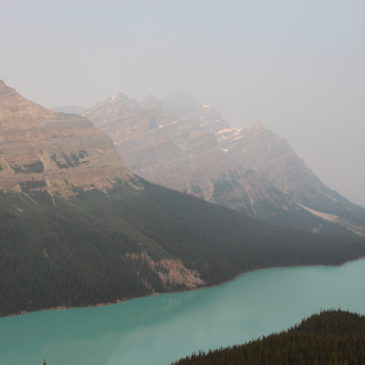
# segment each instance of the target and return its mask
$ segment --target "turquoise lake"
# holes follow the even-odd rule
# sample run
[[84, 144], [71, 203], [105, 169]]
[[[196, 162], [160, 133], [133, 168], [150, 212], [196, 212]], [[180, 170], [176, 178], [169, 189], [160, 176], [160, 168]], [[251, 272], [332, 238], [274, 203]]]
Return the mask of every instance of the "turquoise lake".
[[199, 350], [241, 343], [274, 332], [286, 329], [307, 316], [322, 309], [341, 308], [365, 314], [365, 260], [358, 260], [338, 267], [328, 266], [319, 266], [266, 269], [247, 273], [230, 282], [220, 286], [189, 292], [162, 295], [137, 299], [109, 306], [79, 309], [45, 311], [0, 319], [0, 365], [39, 365], [44, 358], [49, 365], [165, 365], [183, 356]]

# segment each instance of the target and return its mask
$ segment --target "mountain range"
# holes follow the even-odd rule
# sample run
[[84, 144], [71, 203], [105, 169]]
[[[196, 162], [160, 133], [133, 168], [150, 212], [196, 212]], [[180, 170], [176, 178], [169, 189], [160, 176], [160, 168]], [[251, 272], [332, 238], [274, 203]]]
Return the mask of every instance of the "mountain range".
[[284, 139], [279, 137], [262, 125], [241, 129], [232, 128], [212, 106], [205, 105], [182, 93], [173, 94], [161, 100], [151, 96], [140, 102], [120, 93], [95, 105], [84, 113], [100, 130], [109, 135], [129, 168], [135, 173], [152, 182], [193, 195], [208, 201], [230, 208], [275, 225], [305, 230], [309, 232], [346, 235], [365, 235], [365, 209], [356, 205], [328, 187], [312, 172]]
[[265, 267], [307, 264], [338, 264], [365, 255], [365, 239], [349, 237], [331, 237], [275, 227], [230, 209], [149, 182], [132, 172], [122, 161], [110, 138], [98, 129], [85, 117], [51, 111], [24, 98], [13, 89], [0, 82], [0, 230], [0, 316], [47, 308], [91, 305], [113, 302], [134, 297], [171, 291], [192, 289], [222, 282], [246, 271]]

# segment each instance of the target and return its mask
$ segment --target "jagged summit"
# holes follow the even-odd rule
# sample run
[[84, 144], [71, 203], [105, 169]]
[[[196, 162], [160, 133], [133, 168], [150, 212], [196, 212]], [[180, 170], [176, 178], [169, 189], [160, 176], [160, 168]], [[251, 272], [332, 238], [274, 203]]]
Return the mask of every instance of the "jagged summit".
[[199, 197], [240, 211], [275, 224], [317, 232], [341, 234], [365, 234], [365, 210], [357, 206], [324, 185], [320, 180], [305, 164], [286, 141], [268, 129], [261, 123], [245, 129], [232, 128], [213, 107], [204, 105], [183, 93], [179, 92], [170, 95], [165, 99], [148, 104], [129, 99], [122, 104], [99, 103], [85, 114], [101, 129], [109, 134], [129, 167], [137, 174], [149, 180], [168, 187], [186, 192]]
[[128, 100], [129, 100], [129, 98], [125, 93], [121, 92], [120, 92], [116, 94], [110, 98], [112, 102], [124, 102]]
[[35, 103], [28, 100], [17, 93], [15, 89], [9, 87], [1, 80], [0, 87], [0, 129], [24, 129], [38, 127], [44, 124], [45, 122], [54, 119], [55, 113]]
[[181, 120], [186, 119], [194, 119], [199, 120], [205, 119], [205, 123], [209, 121], [211, 123], [215, 120], [223, 120], [223, 119], [217, 110], [210, 106], [205, 104], [201, 103], [192, 97], [183, 92], [180, 91], [169, 94], [165, 99], [161, 100], [161, 106], [170, 113]]
[[112, 186], [115, 179], [120, 178], [127, 179], [131, 174], [127, 168], [123, 165], [110, 139], [96, 128], [84, 117], [55, 112], [28, 100], [2, 82], [0, 97], [0, 189], [15, 191], [46, 190], [52, 193], [71, 194], [78, 188], [89, 190], [94, 188], [103, 189]]
[[0, 93], [5, 93], [13, 91], [15, 91], [14, 89], [8, 86], [5, 82], [6, 81], [4, 81], [0, 79]]

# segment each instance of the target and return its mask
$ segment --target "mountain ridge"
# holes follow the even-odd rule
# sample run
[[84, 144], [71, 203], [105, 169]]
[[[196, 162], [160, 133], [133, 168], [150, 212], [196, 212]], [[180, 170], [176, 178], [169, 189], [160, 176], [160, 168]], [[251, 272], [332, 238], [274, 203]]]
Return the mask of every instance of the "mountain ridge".
[[[133, 174], [121, 161], [111, 140], [83, 117], [42, 110], [40, 120], [32, 118], [39, 107], [14, 93], [6, 113], [14, 113], [9, 119], [3, 118], [5, 128], [0, 130], [1, 165], [5, 166], [0, 173], [0, 292], [2, 296], [0, 303], [0, 316], [55, 307], [77, 307], [94, 305], [159, 293], [191, 289], [217, 284], [230, 279], [243, 272], [265, 267], [310, 264], [339, 264], [365, 255], [365, 241], [350, 237], [328, 237], [275, 227], [232, 210], [149, 182]], [[0, 105], [9, 105], [8, 95], [0, 94]], [[18, 122], [25, 130], [12, 131]], [[42, 156], [41, 164], [33, 164]]]
[[201, 104], [190, 97], [180, 93], [161, 100], [153, 97], [149, 103], [139, 102], [123, 94], [123, 98], [109, 98], [89, 109], [85, 114], [95, 125], [109, 135], [131, 170], [150, 181], [197, 196], [201, 198], [239, 211], [274, 224], [320, 233], [351, 235], [365, 235], [365, 211], [329, 188], [312, 172], [284, 139], [279, 137], [260, 124], [244, 129], [231, 128], [228, 124], [213, 107]]
[[[119, 156], [115, 151], [111, 140], [104, 134], [95, 128], [85, 117], [51, 111], [39, 105], [24, 98], [13, 89], [6, 86], [4, 82], [0, 82], [0, 151], [0, 188], [11, 191], [24, 192], [30, 189], [45, 190], [51, 193], [73, 194], [75, 189], [110, 188], [117, 177], [127, 178], [133, 174], [123, 165]], [[83, 148], [87, 140], [88, 149]], [[98, 168], [102, 173], [97, 175]]]

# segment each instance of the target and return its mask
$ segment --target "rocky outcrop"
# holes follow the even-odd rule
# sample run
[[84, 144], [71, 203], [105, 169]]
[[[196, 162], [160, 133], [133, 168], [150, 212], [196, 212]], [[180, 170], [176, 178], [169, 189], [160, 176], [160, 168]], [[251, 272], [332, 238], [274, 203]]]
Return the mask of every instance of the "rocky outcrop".
[[[152, 96], [141, 102], [130, 99], [124, 94], [119, 94], [98, 104], [86, 112], [86, 116], [99, 128], [108, 134], [133, 172], [153, 182], [197, 196], [204, 199], [245, 213], [278, 225], [318, 232], [341, 234], [365, 234], [365, 210], [353, 204], [323, 184], [296, 154], [287, 142], [261, 125], [243, 129], [230, 128], [228, 124], [213, 107], [201, 104], [184, 94], [174, 94], [162, 101]], [[327, 214], [334, 215], [335, 219]]]
[[6, 86], [4, 82], [0, 81], [0, 189], [12, 191], [46, 190], [51, 193], [59, 193], [65, 195], [73, 194], [76, 190], [104, 189], [112, 187], [117, 178], [128, 179], [132, 174], [121, 162], [120, 158], [116, 152], [112, 142], [106, 135], [98, 130], [84, 117], [54, 112], [24, 98], [13, 89]]
[[[205, 283], [200, 277], [199, 273], [195, 270], [193, 270], [186, 268], [180, 259], [169, 259], [153, 260], [151, 256], [149, 256], [147, 252], [142, 252], [137, 254], [126, 254], [126, 257], [133, 262], [140, 262], [147, 265], [152, 272], [157, 275], [163, 284], [164, 288], [173, 290], [176, 287], [188, 289], [194, 289], [204, 285]], [[147, 288], [152, 288], [151, 283], [145, 283]]]

